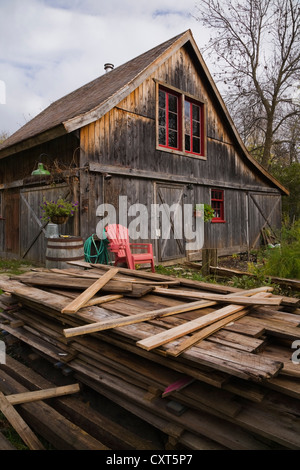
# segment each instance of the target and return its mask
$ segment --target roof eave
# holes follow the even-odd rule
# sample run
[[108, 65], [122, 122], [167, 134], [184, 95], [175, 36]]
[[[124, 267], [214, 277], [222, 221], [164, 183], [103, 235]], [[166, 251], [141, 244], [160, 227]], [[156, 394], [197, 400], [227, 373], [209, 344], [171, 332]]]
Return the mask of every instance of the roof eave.
[[46, 131], [19, 142], [10, 146], [0, 149], [0, 159], [4, 158], [22, 151], [27, 150], [36, 146], [44, 143], [66, 134], [68, 133], [65, 127], [61, 124]]

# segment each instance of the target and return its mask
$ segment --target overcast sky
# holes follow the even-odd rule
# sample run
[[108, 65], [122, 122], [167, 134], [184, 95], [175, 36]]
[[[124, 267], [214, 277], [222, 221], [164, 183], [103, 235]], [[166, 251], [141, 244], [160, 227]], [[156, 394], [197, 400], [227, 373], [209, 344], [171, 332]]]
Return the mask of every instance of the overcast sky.
[[52, 102], [104, 73], [103, 63], [110, 62], [117, 66], [186, 30], [191, 29], [200, 51], [209, 39], [193, 16], [197, 13], [195, 7], [197, 0], [119, 0], [0, 0], [0, 133], [5, 131], [11, 134], [40, 112]]

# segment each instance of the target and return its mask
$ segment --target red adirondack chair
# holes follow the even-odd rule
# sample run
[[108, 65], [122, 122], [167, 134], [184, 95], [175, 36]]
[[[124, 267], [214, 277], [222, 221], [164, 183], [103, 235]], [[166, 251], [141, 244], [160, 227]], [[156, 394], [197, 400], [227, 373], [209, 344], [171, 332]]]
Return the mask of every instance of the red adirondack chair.
[[[122, 225], [114, 224], [109, 224], [105, 229], [107, 238], [109, 242], [108, 249], [115, 254], [115, 266], [121, 263], [126, 263], [129, 269], [135, 269], [135, 265], [149, 263], [151, 267], [152, 272], [155, 272], [152, 244], [144, 243], [130, 243], [129, 238], [128, 229]], [[133, 253], [132, 250], [138, 250], [138, 253]]]

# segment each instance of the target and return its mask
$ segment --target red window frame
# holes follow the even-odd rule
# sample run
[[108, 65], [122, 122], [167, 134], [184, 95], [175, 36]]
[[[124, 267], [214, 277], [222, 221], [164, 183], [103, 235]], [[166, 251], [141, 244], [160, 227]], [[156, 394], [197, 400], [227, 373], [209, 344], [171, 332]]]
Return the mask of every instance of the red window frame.
[[204, 116], [203, 105], [191, 99], [185, 97], [184, 108], [185, 141], [185, 152], [197, 155], [204, 156]]
[[[160, 147], [169, 148], [175, 150], [182, 150], [182, 128], [181, 120], [182, 122], [181, 111], [181, 95], [172, 90], [172, 91], [163, 87], [159, 87], [159, 98], [158, 111], [159, 115], [158, 120], [158, 143]], [[176, 136], [176, 144], [172, 144], [172, 136]], [[177, 101], [176, 110], [174, 106], [174, 97]]]
[[211, 206], [214, 210], [216, 214], [215, 216], [211, 221], [211, 222], [216, 223], [225, 223], [224, 214], [224, 190], [215, 189], [211, 189]]

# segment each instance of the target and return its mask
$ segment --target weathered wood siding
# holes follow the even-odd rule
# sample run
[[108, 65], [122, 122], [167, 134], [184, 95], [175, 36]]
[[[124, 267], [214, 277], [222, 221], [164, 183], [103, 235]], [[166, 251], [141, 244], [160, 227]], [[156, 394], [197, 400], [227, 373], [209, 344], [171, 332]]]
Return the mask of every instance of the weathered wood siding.
[[[72, 186], [64, 184], [53, 186], [47, 186], [28, 188], [22, 189], [20, 193], [20, 257], [27, 260], [31, 260], [42, 264], [45, 260], [46, 248], [47, 243], [46, 234], [46, 223], [41, 220], [42, 212], [41, 205], [44, 199], [49, 200], [54, 200], [60, 197], [66, 198], [72, 196]], [[67, 223], [59, 226], [59, 233], [62, 235], [77, 235], [74, 225], [77, 216], [68, 219]]]
[[73, 132], [72, 134], [61, 137], [15, 154], [13, 156], [0, 159], [0, 189], [14, 183], [14, 186], [23, 186], [27, 179], [31, 174], [33, 170], [37, 169], [37, 164], [41, 162], [52, 170], [63, 171], [76, 166], [79, 160], [79, 151], [75, 151], [79, 146], [79, 140]]
[[[6, 219], [1, 221], [1, 231], [3, 235], [0, 245], [0, 253], [5, 256], [19, 256], [42, 264], [45, 259], [45, 231], [41, 230], [41, 212], [40, 205], [43, 201], [43, 197], [59, 197], [61, 185], [56, 183], [57, 179], [63, 179], [63, 172], [78, 167], [79, 157], [79, 141], [74, 133], [37, 146], [14, 155], [0, 160], [0, 189], [2, 201], [2, 216]], [[36, 169], [40, 161], [52, 171], [52, 177], [31, 177], [32, 171]], [[79, 234], [79, 223], [78, 217], [62, 228], [62, 233]], [[76, 195], [73, 178], [66, 178], [69, 187], [72, 194], [73, 200]]]

